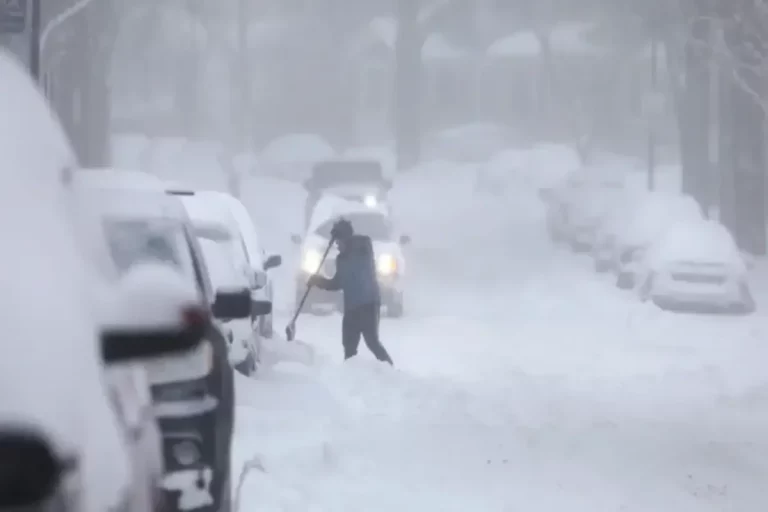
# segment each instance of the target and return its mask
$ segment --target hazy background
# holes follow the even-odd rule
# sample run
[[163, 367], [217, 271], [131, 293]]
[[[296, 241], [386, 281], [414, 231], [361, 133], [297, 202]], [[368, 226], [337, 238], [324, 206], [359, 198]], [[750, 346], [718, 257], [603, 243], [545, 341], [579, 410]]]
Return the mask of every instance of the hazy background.
[[[683, 189], [732, 228], [743, 246], [761, 254], [765, 248], [764, 39], [768, 11], [761, 1], [731, 0], [283, 0], [39, 0], [43, 27], [54, 24], [42, 52], [41, 79], [88, 166], [109, 162], [109, 134], [142, 134], [153, 137], [181, 137], [219, 145], [225, 155], [260, 153], [275, 138], [294, 133], [316, 133], [336, 149], [375, 145], [396, 145], [401, 169], [423, 158], [432, 134], [450, 127], [480, 123], [511, 146], [541, 141], [573, 143], [587, 159], [597, 148], [641, 158], [653, 169], [657, 164], [681, 161]], [[21, 56], [29, 55], [30, 27], [22, 34], [2, 36]]]

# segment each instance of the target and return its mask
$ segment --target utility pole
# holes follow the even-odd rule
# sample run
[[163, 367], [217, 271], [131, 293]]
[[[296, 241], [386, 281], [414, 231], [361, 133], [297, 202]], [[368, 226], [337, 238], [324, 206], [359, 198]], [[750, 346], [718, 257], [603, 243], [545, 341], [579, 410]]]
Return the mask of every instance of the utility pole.
[[397, 169], [401, 170], [415, 164], [420, 158], [422, 112], [421, 97], [422, 79], [421, 44], [423, 39], [418, 17], [421, 2], [417, 0], [397, 0], [397, 37], [395, 55], [394, 112], [393, 116], [397, 159]]
[[[656, 167], [656, 130], [657, 116], [658, 112], [653, 112], [655, 105], [649, 105], [648, 126], [647, 155], [647, 180], [648, 190], [653, 191], [656, 187], [655, 181]], [[659, 95], [658, 80], [658, 38], [655, 33], [651, 42], [650, 69], [652, 96], [651, 102], [655, 101]]]
[[32, 76], [38, 84], [42, 84], [43, 80], [42, 71], [42, 54], [41, 33], [42, 25], [41, 0], [32, 0], [31, 4], [30, 37], [30, 72]]

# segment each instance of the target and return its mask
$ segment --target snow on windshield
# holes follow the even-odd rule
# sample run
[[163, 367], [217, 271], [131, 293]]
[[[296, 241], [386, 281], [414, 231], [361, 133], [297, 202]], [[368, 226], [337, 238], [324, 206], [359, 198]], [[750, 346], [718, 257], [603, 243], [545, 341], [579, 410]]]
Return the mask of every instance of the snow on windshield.
[[120, 271], [124, 273], [136, 264], [143, 262], [153, 262], [165, 264], [173, 267], [186, 275], [192, 275], [192, 262], [181, 224], [174, 221], [111, 218], [104, 221], [112, 258]]
[[238, 270], [233, 260], [231, 248], [228, 242], [204, 237], [198, 238], [214, 289], [224, 288], [241, 287], [245, 285], [245, 277], [243, 273]]

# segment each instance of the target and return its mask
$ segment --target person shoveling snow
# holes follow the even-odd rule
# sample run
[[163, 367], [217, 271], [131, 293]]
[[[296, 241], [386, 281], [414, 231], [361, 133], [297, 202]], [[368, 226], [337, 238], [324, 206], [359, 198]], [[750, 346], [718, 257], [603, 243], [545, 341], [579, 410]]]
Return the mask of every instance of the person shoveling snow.
[[342, 337], [345, 359], [356, 356], [361, 335], [367, 346], [378, 360], [392, 364], [391, 358], [379, 339], [379, 319], [381, 304], [380, 292], [376, 274], [376, 266], [371, 237], [355, 234], [351, 223], [347, 220], [342, 219], [335, 224], [332, 231], [332, 240], [336, 240], [339, 250], [339, 254], [336, 261], [336, 274], [330, 279], [316, 274], [310, 277], [308, 284], [309, 288], [315, 286], [324, 290], [342, 290], [344, 306], [342, 325]]

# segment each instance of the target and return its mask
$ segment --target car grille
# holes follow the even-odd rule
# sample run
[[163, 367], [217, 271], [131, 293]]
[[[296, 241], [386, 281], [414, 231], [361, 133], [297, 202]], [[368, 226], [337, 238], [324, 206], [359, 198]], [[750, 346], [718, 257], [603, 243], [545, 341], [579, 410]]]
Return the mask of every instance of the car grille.
[[725, 283], [726, 279], [724, 276], [702, 274], [682, 272], [672, 273], [672, 278], [677, 281], [702, 284], [721, 284]]

